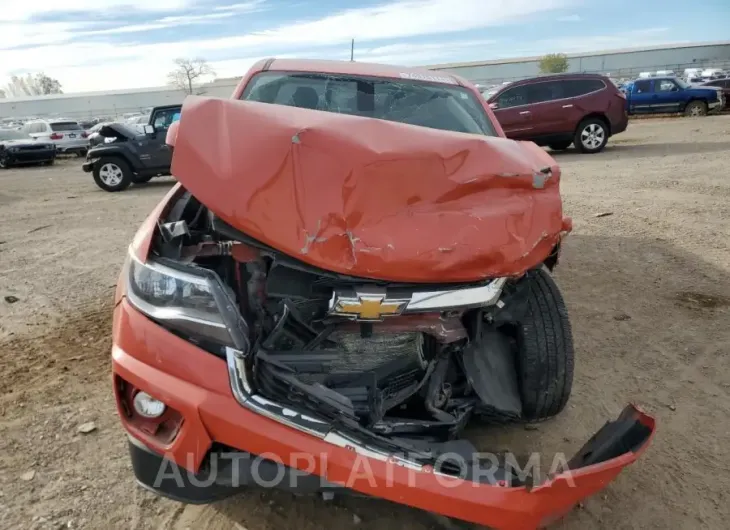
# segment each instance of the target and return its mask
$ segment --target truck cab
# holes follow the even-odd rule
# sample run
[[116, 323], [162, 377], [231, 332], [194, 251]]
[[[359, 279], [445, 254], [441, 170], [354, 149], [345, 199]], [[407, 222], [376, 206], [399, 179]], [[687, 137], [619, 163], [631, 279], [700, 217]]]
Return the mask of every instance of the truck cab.
[[639, 78], [628, 84], [625, 89], [629, 114], [668, 113], [682, 112], [691, 116], [703, 116], [713, 111], [718, 111], [723, 105], [722, 92], [709, 88], [695, 87], [676, 77], [655, 77], [653, 78]]

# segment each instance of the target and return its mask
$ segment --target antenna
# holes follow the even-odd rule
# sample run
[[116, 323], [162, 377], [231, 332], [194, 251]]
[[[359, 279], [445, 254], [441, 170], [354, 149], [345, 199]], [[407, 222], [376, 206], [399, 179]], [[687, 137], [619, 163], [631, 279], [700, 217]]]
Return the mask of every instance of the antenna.
[[351, 39], [351, 52], [350, 61], [353, 62], [354, 62], [354, 46], [355, 38]]

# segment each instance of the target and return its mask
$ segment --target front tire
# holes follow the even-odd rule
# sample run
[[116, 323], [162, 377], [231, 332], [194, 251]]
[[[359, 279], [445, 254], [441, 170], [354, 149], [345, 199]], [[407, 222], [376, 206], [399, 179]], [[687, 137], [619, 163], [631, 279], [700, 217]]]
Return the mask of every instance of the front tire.
[[591, 154], [599, 152], [604, 149], [607, 143], [609, 135], [609, 131], [607, 125], [603, 120], [596, 118], [588, 118], [580, 123], [576, 131], [573, 143], [578, 151], [582, 153]]
[[574, 353], [572, 333], [568, 315], [564, 300], [555, 282], [549, 272], [543, 268], [528, 273], [528, 291], [525, 309], [525, 315], [518, 327], [517, 336], [518, 351], [517, 358], [518, 377], [522, 406], [523, 420], [536, 421], [547, 419], [560, 413], [567, 403], [572, 389], [574, 362]]
[[684, 112], [685, 116], [692, 117], [699, 117], [706, 116], [708, 111], [707, 104], [702, 101], [692, 101], [687, 104]]
[[9, 169], [10, 165], [5, 156], [5, 155], [0, 154], [0, 170], [7, 169]]
[[133, 175], [131, 169], [126, 161], [117, 157], [102, 157], [95, 165], [93, 169], [93, 178], [97, 185], [102, 189], [109, 192], [115, 192], [125, 190], [133, 181]]

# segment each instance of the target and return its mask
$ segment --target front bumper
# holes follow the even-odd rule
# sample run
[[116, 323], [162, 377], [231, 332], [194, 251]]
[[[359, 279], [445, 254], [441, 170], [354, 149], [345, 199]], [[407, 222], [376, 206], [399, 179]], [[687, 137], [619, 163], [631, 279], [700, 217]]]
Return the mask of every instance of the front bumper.
[[54, 160], [56, 156], [56, 152], [55, 149], [38, 149], [36, 150], [23, 150], [11, 152], [6, 152], [6, 162], [11, 165], [16, 164], [27, 164], [44, 162]]
[[[413, 467], [401, 458], [382, 459], [350, 445], [335, 443], [285, 425], [241, 406], [234, 397], [225, 361], [168, 332], [131, 307], [123, 297], [115, 308], [112, 363], [115, 376], [161, 400], [183, 416], [182, 425], [172, 441], [164, 443], [127, 422], [118, 392], [119, 411], [124, 425], [134, 442], [131, 446], [134, 468], [138, 481], [146, 487], [185, 502], [210, 502], [235, 492], [252, 481], [232, 482], [234, 465], [219, 470], [211, 480], [210, 457], [219, 453], [221, 446], [242, 454], [258, 455], [267, 462], [274, 462], [289, 475], [299, 469], [307, 491], [346, 487], [357, 492], [502, 530], [523, 530], [539, 528], [561, 517], [582, 499], [601, 490], [644, 451], [654, 434], [654, 420], [636, 408], [627, 407], [618, 420], [602, 428], [568, 464], [569, 470], [531, 487], [512, 487], [443, 476], [429, 467]], [[236, 459], [237, 477], [252, 477], [250, 459]], [[174, 477], [174, 484], [160, 479], [160, 469], [164, 476]], [[273, 484], [264, 477], [255, 484]], [[180, 482], [175, 472], [188, 477]]]

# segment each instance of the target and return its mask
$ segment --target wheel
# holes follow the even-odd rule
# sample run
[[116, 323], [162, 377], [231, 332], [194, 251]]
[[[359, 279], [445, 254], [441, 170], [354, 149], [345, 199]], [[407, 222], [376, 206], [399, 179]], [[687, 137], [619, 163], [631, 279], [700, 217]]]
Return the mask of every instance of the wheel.
[[44, 162], [43, 161], [43, 165], [49, 166], [54, 165], [55, 161], [55, 159], [50, 159], [52, 160], [48, 160]]
[[126, 161], [120, 158], [114, 157], [102, 157], [95, 165], [93, 171], [93, 178], [97, 185], [103, 190], [111, 192], [121, 191], [127, 188], [133, 181], [132, 171]]
[[5, 155], [1, 155], [0, 153], [0, 170], [9, 168], [9, 164]]
[[690, 101], [685, 108], [684, 115], [691, 117], [699, 117], [707, 115], [708, 109], [707, 104], [702, 101]]
[[525, 311], [525, 315], [517, 329], [517, 362], [519, 389], [522, 402], [522, 415], [525, 420], [534, 421], [546, 419], [556, 415], [565, 407], [571, 393], [573, 376], [574, 356], [572, 333], [566, 306], [555, 282], [549, 272], [545, 268], [529, 272], [525, 281], [529, 282]]
[[145, 176], [134, 176], [133, 179], [134, 184], [144, 184], [150, 181], [153, 177], [152, 175], [149, 175]]
[[568, 141], [557, 142], [549, 144], [550, 149], [559, 151], [568, 149], [569, 147], [573, 142], [572, 140], [568, 140]]
[[586, 153], [590, 154], [599, 152], [604, 148], [608, 140], [608, 131], [606, 123], [600, 119], [596, 118], [589, 118], [580, 123], [576, 131], [575, 137], [573, 142], [577, 150], [582, 153]]

